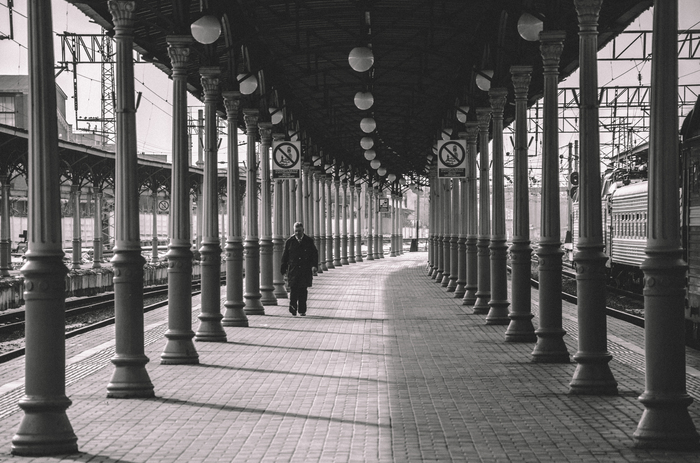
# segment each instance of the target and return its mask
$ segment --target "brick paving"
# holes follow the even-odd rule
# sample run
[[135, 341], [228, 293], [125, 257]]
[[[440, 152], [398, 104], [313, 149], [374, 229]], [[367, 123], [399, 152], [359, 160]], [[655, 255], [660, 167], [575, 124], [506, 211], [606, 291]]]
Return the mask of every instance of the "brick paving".
[[[185, 462], [335, 462], [394, 461], [519, 462], [700, 461], [700, 452], [670, 452], [633, 449], [632, 436], [644, 408], [637, 399], [644, 387], [643, 330], [609, 318], [609, 349], [615, 356], [610, 365], [621, 392], [617, 397], [573, 396], [566, 393], [576, 364], [530, 364], [533, 344], [504, 343], [505, 326], [484, 325], [484, 316], [473, 315], [425, 273], [426, 253], [408, 253], [402, 256], [344, 266], [318, 275], [310, 292], [309, 317], [291, 317], [284, 302], [266, 308], [265, 316], [249, 316], [250, 328], [227, 327], [228, 343], [196, 343], [201, 365], [159, 365], [159, 356], [165, 344], [166, 308], [145, 314], [147, 367], [158, 397], [151, 399], [106, 399], [106, 386], [112, 374], [113, 326], [73, 338], [67, 341], [67, 393], [74, 403], [67, 412], [79, 441], [80, 454], [48, 458], [11, 457], [9, 444], [22, 416], [15, 403], [22, 394], [23, 359], [0, 365], [0, 433], [6, 445], [0, 449], [0, 461]], [[689, 392], [697, 400], [689, 408], [695, 423], [700, 425], [700, 370], [700, 354], [688, 350]], [[572, 356], [576, 351], [575, 307], [564, 302], [565, 340]], [[199, 298], [194, 299], [193, 326], [196, 330]], [[533, 311], [537, 309], [537, 292], [533, 289]]]

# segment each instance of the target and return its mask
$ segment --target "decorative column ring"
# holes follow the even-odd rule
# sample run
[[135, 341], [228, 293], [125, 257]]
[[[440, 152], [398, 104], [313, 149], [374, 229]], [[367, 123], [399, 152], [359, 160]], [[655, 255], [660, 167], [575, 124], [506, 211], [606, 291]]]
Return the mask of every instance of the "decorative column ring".
[[221, 72], [220, 67], [203, 67], [199, 70], [204, 91], [205, 119], [204, 168], [203, 196], [204, 204], [202, 218], [202, 238], [200, 250], [201, 280], [201, 311], [199, 316], [200, 324], [195, 334], [195, 341], [218, 342], [226, 342], [226, 333], [221, 322], [223, 316], [220, 311], [220, 263], [221, 253], [218, 222], [218, 173], [217, 150], [218, 139], [216, 119], [216, 107], [220, 97], [219, 79]]
[[[272, 123], [267, 121], [258, 123], [261, 142], [260, 151], [260, 161], [261, 171], [260, 175], [261, 183], [261, 226], [262, 230], [260, 241], [260, 280], [261, 302], [264, 305], [277, 305], [277, 299], [274, 294], [273, 275], [273, 258], [272, 225], [271, 190], [270, 165], [270, 149], [272, 138]], [[280, 269], [275, 269], [278, 274]]]
[[511, 296], [512, 302], [510, 314], [510, 323], [505, 334], [505, 341], [510, 342], [533, 342], [537, 340], [531, 320], [534, 316], [531, 312], [531, 257], [532, 249], [530, 245], [529, 230], [528, 152], [527, 143], [527, 99], [532, 70], [532, 66], [512, 66], [510, 69], [515, 96], [515, 134], [513, 174], [514, 178], [514, 219], [512, 244], [510, 248], [511, 262]]
[[107, 388], [109, 398], [145, 398], [154, 396], [154, 389], [145, 366], [149, 360], [144, 351], [143, 282], [143, 268], [145, 261], [141, 254], [138, 205], [139, 199], [137, 148], [133, 62], [134, 1], [109, 1], [108, 5], [115, 25], [116, 59], [116, 112], [115, 197], [115, 240], [114, 255], [111, 261], [114, 271], [113, 281], [114, 285], [116, 344], [115, 355], [111, 360], [116, 367]]
[[479, 169], [479, 232], [477, 242], [478, 280], [478, 288], [476, 294], [477, 299], [473, 307], [473, 314], [487, 314], [489, 310], [488, 302], [491, 298], [489, 248], [490, 235], [489, 174], [489, 158], [488, 145], [489, 127], [491, 116], [491, 108], [476, 108], [478, 122], [480, 158]]
[[243, 246], [241, 212], [240, 183], [237, 124], [241, 99], [240, 91], [224, 91], [222, 94], [227, 114], [228, 139], [227, 154], [228, 171], [227, 182], [227, 198], [228, 232], [225, 246], [226, 264], [226, 298], [224, 304], [224, 315], [222, 319], [222, 326], [231, 326], [246, 327], [250, 325], [244, 309], [245, 305], [243, 298]]

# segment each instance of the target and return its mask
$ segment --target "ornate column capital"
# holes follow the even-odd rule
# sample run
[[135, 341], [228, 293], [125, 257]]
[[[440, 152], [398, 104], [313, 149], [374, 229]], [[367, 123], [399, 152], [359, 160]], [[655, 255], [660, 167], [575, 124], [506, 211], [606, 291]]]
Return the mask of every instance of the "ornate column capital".
[[244, 119], [246, 126], [246, 131], [253, 133], [257, 133], [258, 128], [259, 110], [250, 108], [244, 108], [243, 111]]
[[532, 66], [511, 66], [510, 70], [511, 74], [511, 80], [513, 85], [515, 97], [516, 100], [521, 99], [527, 99], [528, 90], [531, 80], [531, 75], [533, 68]]
[[507, 89], [503, 88], [492, 88], [489, 92], [489, 97], [492, 110], [492, 114], [494, 119], [502, 119], [508, 93]]
[[173, 74], [177, 74], [186, 73], [187, 66], [191, 50], [190, 46], [193, 42], [192, 36], [186, 35], [169, 35], [165, 38], [168, 44], [168, 54], [171, 60]]
[[264, 121], [258, 123], [258, 127], [261, 139], [261, 143], [268, 145], [270, 144], [272, 137], [272, 123]]
[[579, 23], [580, 32], [590, 31], [588, 32], [596, 32], [598, 23], [599, 14], [603, 0], [574, 0], [574, 5], [577, 12]]
[[[465, 123], [466, 133], [466, 138], [469, 144], [476, 143], [478, 138], [478, 133], [479, 129], [478, 122], [473, 121], [469, 121]], [[430, 175], [434, 174], [432, 167]]]
[[484, 131], [488, 132], [492, 108], [477, 108], [476, 111], [478, 128], [480, 131]]
[[220, 89], [219, 87], [220, 83], [221, 68], [213, 66], [211, 67], [202, 67], [198, 70], [201, 76], [201, 81], [204, 92], [205, 100], [219, 97]]
[[224, 103], [227, 113], [227, 119], [231, 120], [235, 120], [237, 119], [241, 101], [241, 93], [238, 91], [232, 91], [223, 91], [221, 94], [224, 99]]
[[133, 29], [134, 23], [133, 13], [135, 9], [136, 3], [135, 1], [111, 0], [108, 3], [108, 7], [112, 16], [115, 27], [115, 31], [118, 35], [124, 29]]
[[544, 73], [558, 73], [559, 60], [563, 49], [563, 43], [566, 37], [566, 33], [562, 31], [546, 31], [540, 33], [540, 50], [543, 60]]

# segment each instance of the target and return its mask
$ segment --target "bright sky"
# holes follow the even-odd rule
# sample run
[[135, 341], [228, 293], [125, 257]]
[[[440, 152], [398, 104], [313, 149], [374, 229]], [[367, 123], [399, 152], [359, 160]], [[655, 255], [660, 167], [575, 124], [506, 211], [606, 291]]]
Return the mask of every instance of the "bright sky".
[[[149, 64], [136, 64], [135, 69], [135, 90], [142, 93], [142, 99], [137, 113], [138, 141], [138, 151], [153, 154], [169, 154], [171, 149], [171, 128], [172, 84], [165, 74]], [[14, 0], [14, 41], [6, 40], [0, 41], [0, 74], [27, 74], [26, 0]], [[79, 111], [80, 117], [100, 117], [100, 64], [78, 65]], [[638, 72], [642, 75], [642, 85], [649, 85], [650, 62], [630, 62], [606, 63], [600, 62], [599, 67], [599, 85], [638, 85]], [[89, 34], [101, 33], [101, 28], [88, 21], [84, 14], [63, 0], [52, 0], [55, 33], [67, 32]], [[700, 29], [700, 0], [679, 0], [679, 29]], [[67, 119], [75, 128], [75, 114], [73, 108], [73, 93], [72, 72], [63, 72], [57, 78], [57, 82], [69, 97], [67, 104]], [[680, 84], [700, 83], [700, 60], [680, 64]], [[652, 15], [648, 10], [629, 28], [635, 30], [652, 30]], [[9, 34], [7, 0], [0, 0], [0, 34]], [[561, 87], [578, 87], [578, 74], [576, 73], [560, 84]], [[574, 135], [566, 134], [560, 138], [560, 145], [564, 146], [573, 141]], [[60, 44], [58, 38], [55, 43], [55, 58], [60, 60]], [[190, 96], [189, 105], [201, 107], [201, 102]], [[226, 142], [224, 138], [218, 158], [224, 157]], [[505, 149], [511, 150], [508, 142]], [[193, 112], [196, 118], [196, 107]]]

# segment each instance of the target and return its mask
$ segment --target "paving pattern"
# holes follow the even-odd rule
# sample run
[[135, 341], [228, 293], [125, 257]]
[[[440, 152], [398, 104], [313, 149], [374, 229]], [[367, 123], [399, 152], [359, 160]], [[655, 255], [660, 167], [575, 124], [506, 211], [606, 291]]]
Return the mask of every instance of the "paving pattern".
[[[106, 399], [106, 387], [114, 370], [108, 359], [114, 354], [113, 326], [67, 340], [67, 393], [73, 402], [67, 413], [78, 439], [80, 454], [59, 457], [31, 458], [10, 456], [10, 442], [22, 417], [16, 401], [23, 396], [23, 359], [0, 365], [0, 435], [6, 444], [0, 450], [0, 461], [161, 462], [373, 462], [451, 461], [460, 462], [521, 462], [700, 461], [700, 452], [649, 451], [632, 448], [632, 436], [644, 408], [637, 399], [644, 389], [643, 330], [609, 318], [609, 351], [615, 356], [610, 364], [621, 393], [615, 397], [567, 395], [575, 364], [531, 364], [532, 343], [504, 343], [505, 326], [484, 325], [484, 316], [472, 314], [425, 273], [426, 253], [408, 253], [402, 256], [344, 266], [318, 275], [310, 292], [308, 317], [291, 317], [284, 300], [261, 316], [249, 316], [249, 328], [226, 327], [227, 343], [196, 343], [201, 364], [184, 366], [158, 364], [167, 325], [165, 308], [145, 314], [147, 368], [157, 396], [152, 399]], [[697, 400], [689, 407], [694, 422], [700, 425], [700, 370], [700, 354], [688, 349], [688, 391]], [[574, 306], [564, 303], [565, 340], [572, 356], [576, 351], [577, 326]], [[195, 297], [192, 321], [196, 331], [199, 297]], [[533, 310], [537, 312], [537, 292], [533, 288]]]

